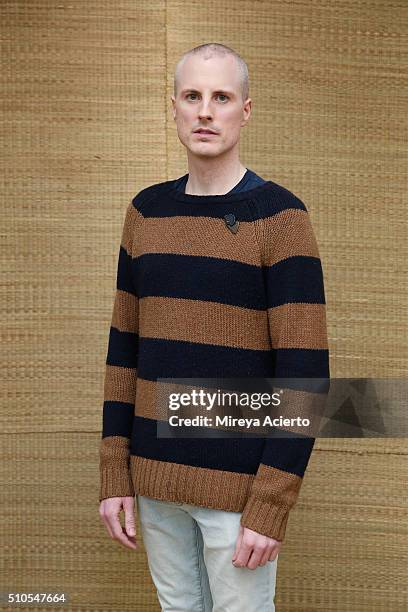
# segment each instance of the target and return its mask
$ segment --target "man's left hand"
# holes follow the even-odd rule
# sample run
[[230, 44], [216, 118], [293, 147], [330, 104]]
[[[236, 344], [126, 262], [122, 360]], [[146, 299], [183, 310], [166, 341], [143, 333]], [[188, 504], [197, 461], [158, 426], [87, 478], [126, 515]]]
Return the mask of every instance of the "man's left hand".
[[279, 553], [281, 548], [282, 542], [259, 533], [248, 528], [240, 524], [240, 529], [232, 561], [235, 567], [247, 567], [254, 570], [258, 565], [263, 566], [269, 561], [274, 561]]

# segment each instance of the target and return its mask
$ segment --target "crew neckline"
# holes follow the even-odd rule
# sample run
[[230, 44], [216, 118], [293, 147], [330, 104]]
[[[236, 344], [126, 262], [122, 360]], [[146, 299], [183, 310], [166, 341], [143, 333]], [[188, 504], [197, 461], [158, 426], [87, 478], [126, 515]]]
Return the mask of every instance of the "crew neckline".
[[183, 202], [190, 203], [196, 203], [198, 204], [232, 202], [246, 200], [250, 197], [258, 195], [272, 186], [274, 182], [267, 180], [262, 184], [248, 190], [233, 192], [228, 192], [225, 194], [199, 195], [195, 194], [186, 194], [175, 187], [175, 182], [181, 178], [185, 178], [188, 173], [187, 174], [172, 181], [167, 193], [172, 199]]

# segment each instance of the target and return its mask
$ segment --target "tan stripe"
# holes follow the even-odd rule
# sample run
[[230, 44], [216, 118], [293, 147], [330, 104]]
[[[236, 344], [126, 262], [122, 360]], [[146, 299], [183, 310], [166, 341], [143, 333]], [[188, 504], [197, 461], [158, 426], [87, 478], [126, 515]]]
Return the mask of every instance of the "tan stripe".
[[163, 500], [186, 503], [211, 508], [216, 508], [228, 511], [241, 512], [249, 496], [252, 484], [254, 480], [254, 475], [212, 469], [144, 458], [131, 454], [130, 459], [131, 474], [135, 492], [138, 494]]
[[[129, 217], [133, 225], [127, 226], [136, 238], [133, 242], [132, 256], [136, 257], [146, 253], [170, 253], [197, 256], [215, 257], [255, 265], [271, 265], [291, 256], [299, 255], [319, 257], [319, 252], [309, 213], [300, 209], [287, 209], [271, 216], [253, 221], [240, 221], [238, 233], [234, 234], [227, 229], [223, 218], [178, 216], [144, 218], [135, 208], [129, 212]], [[126, 229], [122, 241], [123, 245], [129, 253], [130, 232]], [[143, 220], [143, 232], [139, 235], [137, 230]], [[211, 234], [213, 239], [209, 241]]]
[[[186, 393], [191, 394], [194, 389], [198, 392], [203, 389], [204, 393], [214, 394], [218, 392], [219, 387], [212, 387], [208, 385], [205, 388], [200, 385], [200, 377], [197, 377], [197, 384], [185, 382], [181, 383], [166, 381], [149, 381], [139, 378], [136, 395], [136, 405], [135, 414], [142, 417], [167, 422], [170, 415], [175, 414], [183, 417], [190, 418], [200, 415], [208, 416], [213, 418], [215, 424], [215, 416], [228, 416], [239, 417], [258, 416], [253, 411], [250, 415], [250, 410], [246, 407], [242, 407], [238, 404], [234, 403], [234, 389], [228, 390], [220, 390], [221, 393], [230, 393], [232, 399], [230, 405], [225, 398], [225, 405], [217, 406], [215, 403], [211, 410], [206, 409], [207, 403], [200, 405], [183, 406], [179, 409], [173, 411], [170, 407], [171, 394], [179, 394]], [[240, 431], [244, 428], [239, 427], [224, 428], [236, 431]], [[223, 429], [214, 425], [214, 429]], [[241, 390], [236, 390], [238, 396]]]
[[157, 386], [160, 382], [146, 380], [142, 378], [138, 378], [136, 391], [135, 414], [137, 416], [156, 420], [159, 418], [156, 406], [156, 400]]
[[178, 340], [238, 348], [258, 350], [270, 350], [270, 344], [268, 334], [268, 323], [266, 311], [260, 311], [232, 305], [200, 300], [164, 297], [146, 297], [139, 300], [140, 317], [139, 321], [140, 335], [144, 337], [161, 338], [172, 340]]
[[269, 327], [270, 336], [273, 348], [328, 349], [328, 342], [326, 320], [326, 308], [325, 304], [298, 303], [289, 303], [268, 309]]
[[215, 257], [260, 266], [260, 251], [256, 244], [253, 222], [239, 221], [239, 228], [237, 234], [233, 234], [227, 227], [223, 218], [179, 216], [174, 217], [152, 218], [145, 217], [144, 222], [143, 235], [133, 244], [133, 257], [147, 253], [169, 253], [196, 256]]
[[136, 368], [129, 368], [105, 364], [104, 391], [104, 401], [114, 401], [134, 403], [136, 394], [137, 370]]
[[142, 215], [134, 206], [132, 202], [130, 202], [127, 207], [126, 212], [125, 219], [122, 231], [121, 242], [121, 246], [126, 250], [127, 254], [132, 256], [134, 248], [132, 245], [137, 230], [142, 224], [144, 220]]
[[137, 333], [138, 329], [138, 298], [134, 295], [126, 291], [116, 289], [111, 324], [112, 326], [121, 331]]
[[254, 228], [260, 242], [263, 246], [263, 265], [269, 266], [278, 262], [291, 256], [308, 256], [319, 257], [319, 252], [311, 222], [308, 212], [300, 209], [287, 209], [272, 216], [254, 221]]
[[[136, 395], [136, 403], [135, 414], [142, 417], [166, 422], [171, 414], [178, 413], [169, 409], [169, 400], [171, 394], [190, 393], [194, 389], [199, 391], [199, 385], [166, 381], [149, 381], [139, 377]], [[198, 414], [208, 414], [204, 407], [199, 406], [183, 407], [183, 416], [195, 416]], [[215, 393], [217, 388], [206, 387], [204, 391], [210, 393]], [[225, 414], [232, 414], [226, 408]], [[221, 414], [221, 410], [217, 409], [217, 414]], [[200, 377], [197, 377], [198, 381]]]
[[289, 509], [295, 504], [302, 481], [301, 477], [295, 474], [270, 466], [260, 463], [252, 489], [251, 494], [261, 502], [272, 504], [278, 503]]

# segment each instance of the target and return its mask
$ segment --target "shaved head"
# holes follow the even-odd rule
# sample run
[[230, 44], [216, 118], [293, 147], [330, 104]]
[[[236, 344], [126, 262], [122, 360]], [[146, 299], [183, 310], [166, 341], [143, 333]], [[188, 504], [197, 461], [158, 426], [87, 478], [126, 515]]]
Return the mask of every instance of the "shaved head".
[[242, 100], [244, 101], [248, 98], [249, 92], [249, 84], [248, 69], [246, 64], [239, 54], [232, 49], [219, 43], [207, 43], [198, 46], [184, 53], [179, 60], [176, 66], [174, 76], [174, 97], [176, 98], [179, 87], [181, 70], [184, 63], [190, 56], [200, 55], [204, 60], [209, 59], [215, 56], [224, 57], [228, 55], [234, 57], [241, 85], [241, 90]]

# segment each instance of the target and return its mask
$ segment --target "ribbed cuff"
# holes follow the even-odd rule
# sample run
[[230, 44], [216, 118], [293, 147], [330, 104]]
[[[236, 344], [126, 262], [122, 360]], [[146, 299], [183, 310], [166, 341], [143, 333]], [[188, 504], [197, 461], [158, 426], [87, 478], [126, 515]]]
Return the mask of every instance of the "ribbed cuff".
[[129, 461], [129, 439], [122, 436], [109, 436], [101, 439], [100, 450], [100, 487], [99, 502], [106, 498], [115, 497], [134, 496], [135, 493], [130, 470]]
[[100, 491], [99, 502], [106, 498], [115, 497], [134, 496], [135, 493], [129, 469], [125, 468], [121, 469], [112, 467], [114, 468], [105, 468], [100, 470]]
[[283, 541], [285, 535], [287, 522], [289, 517], [290, 508], [270, 504], [263, 502], [252, 496], [247, 502], [241, 517], [241, 525], [262, 534], [280, 541]]

